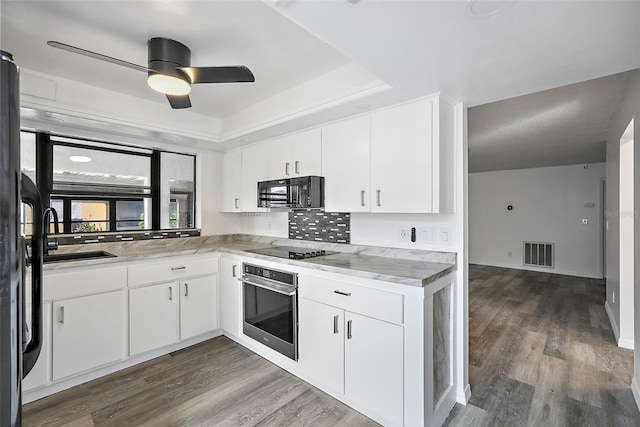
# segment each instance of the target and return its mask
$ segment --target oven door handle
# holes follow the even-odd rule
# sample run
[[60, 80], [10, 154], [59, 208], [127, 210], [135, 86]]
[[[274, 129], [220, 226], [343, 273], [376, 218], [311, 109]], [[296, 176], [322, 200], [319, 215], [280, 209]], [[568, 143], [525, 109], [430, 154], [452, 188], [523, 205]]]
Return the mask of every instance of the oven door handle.
[[289, 296], [293, 296], [297, 293], [295, 288], [291, 288], [287, 286], [280, 286], [263, 283], [259, 283], [248, 280], [244, 278], [237, 279], [242, 283], [261, 288], [278, 293], [284, 295]]

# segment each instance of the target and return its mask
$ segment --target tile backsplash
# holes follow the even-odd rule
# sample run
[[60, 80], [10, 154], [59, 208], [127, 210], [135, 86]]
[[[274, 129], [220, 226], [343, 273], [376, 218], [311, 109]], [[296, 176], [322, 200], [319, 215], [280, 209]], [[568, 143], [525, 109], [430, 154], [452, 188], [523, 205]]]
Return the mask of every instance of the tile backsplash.
[[350, 213], [334, 213], [311, 209], [305, 210], [293, 210], [289, 212], [289, 238], [292, 239], [329, 242], [334, 243], [350, 243]]

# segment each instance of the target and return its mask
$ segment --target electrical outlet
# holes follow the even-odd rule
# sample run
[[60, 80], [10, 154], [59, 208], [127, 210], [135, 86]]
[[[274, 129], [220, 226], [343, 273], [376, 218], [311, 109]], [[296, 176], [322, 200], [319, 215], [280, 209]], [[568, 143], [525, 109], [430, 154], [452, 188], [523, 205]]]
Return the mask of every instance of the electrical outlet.
[[587, 218], [583, 218], [582, 221], [582, 225], [586, 225], [584, 226], [588, 225], [588, 220]]
[[399, 227], [399, 240], [404, 242], [407, 241], [408, 241], [409, 235], [409, 231], [408, 227], [404, 226], [400, 226], [402, 227]]

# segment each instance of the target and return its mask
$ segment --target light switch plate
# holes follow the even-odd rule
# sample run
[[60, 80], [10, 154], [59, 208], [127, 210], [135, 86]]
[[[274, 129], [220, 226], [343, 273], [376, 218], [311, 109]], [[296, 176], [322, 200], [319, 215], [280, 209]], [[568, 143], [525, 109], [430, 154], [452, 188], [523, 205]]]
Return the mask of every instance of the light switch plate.
[[436, 244], [437, 242], [437, 228], [435, 227], [422, 227], [419, 231], [419, 240], [424, 243]]
[[451, 243], [451, 228], [447, 227], [445, 228], [440, 228], [439, 231], [439, 243], [442, 245], [450, 245]]

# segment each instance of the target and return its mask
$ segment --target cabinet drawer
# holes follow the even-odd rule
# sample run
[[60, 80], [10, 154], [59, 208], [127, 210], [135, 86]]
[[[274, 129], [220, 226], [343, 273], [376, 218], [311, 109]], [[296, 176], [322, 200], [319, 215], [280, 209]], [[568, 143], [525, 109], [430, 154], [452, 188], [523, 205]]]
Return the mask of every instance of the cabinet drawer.
[[146, 263], [129, 267], [128, 272], [128, 284], [130, 287], [149, 284], [179, 280], [183, 278], [200, 276], [204, 275], [215, 274], [218, 269], [218, 260], [214, 257], [209, 258], [199, 258], [193, 259], [187, 258], [177, 259], [175, 258], [167, 261]]
[[84, 269], [80, 271], [66, 272], [45, 272], [43, 279], [43, 301], [52, 301], [96, 294], [123, 289], [126, 288], [126, 283], [127, 271], [125, 267], [117, 268], [104, 268]]
[[403, 324], [403, 295], [336, 281], [310, 276], [301, 276], [299, 278], [299, 296], [321, 302], [353, 312], [399, 324]]

